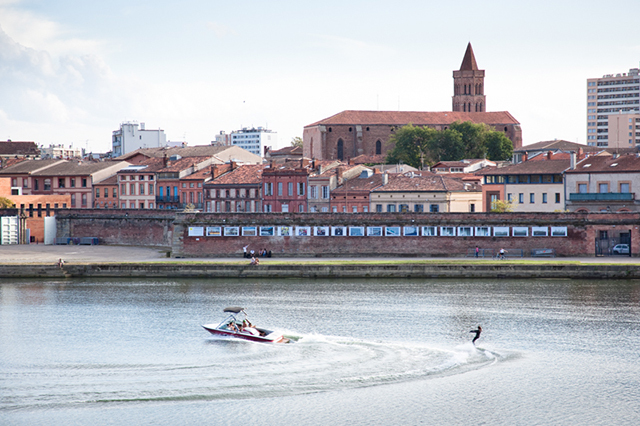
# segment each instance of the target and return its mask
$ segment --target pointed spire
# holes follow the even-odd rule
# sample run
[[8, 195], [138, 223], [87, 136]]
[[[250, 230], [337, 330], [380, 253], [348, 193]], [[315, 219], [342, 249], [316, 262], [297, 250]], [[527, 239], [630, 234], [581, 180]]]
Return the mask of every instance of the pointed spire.
[[478, 70], [478, 68], [472, 47], [469, 41], [460, 69], [460, 71], [474, 70]]

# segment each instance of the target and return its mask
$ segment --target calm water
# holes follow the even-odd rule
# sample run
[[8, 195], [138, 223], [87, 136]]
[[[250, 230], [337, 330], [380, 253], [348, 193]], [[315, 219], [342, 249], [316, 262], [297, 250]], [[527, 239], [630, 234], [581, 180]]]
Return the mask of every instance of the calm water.
[[[430, 280], [395, 280], [217, 281], [195, 280], [135, 281], [0, 281], [0, 424], [51, 425], [191, 424], [340, 425], [402, 424], [607, 425], [640, 425], [640, 282], [547, 280], [534, 281]], [[276, 345], [214, 339], [199, 325], [223, 320], [222, 307], [244, 305], [255, 324], [303, 337], [296, 344]], [[485, 329], [475, 349], [469, 342], [478, 323]]]

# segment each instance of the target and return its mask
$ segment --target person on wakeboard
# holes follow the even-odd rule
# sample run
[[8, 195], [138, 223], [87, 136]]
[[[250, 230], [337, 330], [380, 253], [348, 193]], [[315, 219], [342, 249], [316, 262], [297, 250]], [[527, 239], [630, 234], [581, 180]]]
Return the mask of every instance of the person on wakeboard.
[[470, 333], [474, 333], [476, 334], [472, 341], [473, 344], [475, 345], [476, 340], [478, 340], [482, 331], [482, 327], [479, 325], [477, 329], [475, 330], [470, 331]]

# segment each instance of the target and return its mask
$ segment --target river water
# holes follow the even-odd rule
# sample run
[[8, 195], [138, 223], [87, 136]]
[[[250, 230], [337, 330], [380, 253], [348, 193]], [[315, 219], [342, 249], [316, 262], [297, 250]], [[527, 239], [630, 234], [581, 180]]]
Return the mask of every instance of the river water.
[[[273, 425], [440, 425], [461, 424], [518, 425], [640, 425], [640, 281], [506, 280], [182, 280], [161, 280], [114, 280], [0, 281], [0, 425], [156, 425], [160, 424]], [[301, 337], [297, 343], [280, 345], [216, 339], [199, 326], [222, 321], [225, 306], [244, 306], [255, 324]], [[476, 347], [469, 343], [478, 324], [484, 329]]]

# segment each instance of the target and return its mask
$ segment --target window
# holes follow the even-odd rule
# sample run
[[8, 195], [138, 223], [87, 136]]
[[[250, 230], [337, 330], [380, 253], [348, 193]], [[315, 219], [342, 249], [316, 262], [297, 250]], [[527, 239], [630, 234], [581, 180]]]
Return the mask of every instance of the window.
[[332, 211], [333, 213], [337, 213], [337, 206], [332, 206]]
[[140, 183], [139, 186], [139, 193], [140, 195], [144, 195], [145, 193], [145, 185], [144, 183]]
[[363, 206], [363, 212], [366, 213], [368, 212], [368, 208], [367, 206]]
[[519, 202], [520, 204], [524, 204], [524, 195], [523, 193], [519, 193]]
[[302, 213], [304, 212], [304, 205], [302, 204], [301, 203], [298, 207], [299, 212]]
[[512, 202], [513, 200], [513, 195], [512, 193], [508, 193], [507, 196], [507, 201]]
[[476, 204], [472, 203], [470, 205], [470, 212], [475, 212], [475, 205]]
[[401, 204], [400, 203], [398, 212], [409, 212], [409, 208], [408, 204]]
[[[130, 185], [130, 194], [128, 195], [135, 195], [135, 185], [136, 184], [132, 183]], [[131, 207], [134, 208], [136, 207]]]
[[542, 203], [546, 204], [547, 202], [547, 193], [543, 193], [542, 196]]
[[70, 178], [70, 187], [73, 188], [75, 187], [75, 178]]
[[96, 193], [95, 197], [97, 198], [100, 198], [100, 189], [98, 188], [96, 188], [96, 192], [95, 195]]
[[293, 182], [288, 182], [288, 196], [293, 196]]
[[396, 212], [396, 208], [395, 204], [388, 204], [387, 207], [387, 211], [388, 213], [392, 213]]
[[71, 194], [71, 206], [75, 208], [76, 206], [76, 194]]
[[330, 197], [329, 186], [322, 186], [322, 198], [325, 199], [329, 199]]
[[556, 204], [560, 203], [560, 193], [555, 193], [555, 202]]
[[154, 188], [153, 184], [150, 183], [148, 189], [149, 187], [149, 195], [154, 195]]
[[535, 195], [534, 193], [530, 193], [530, 204], [534, 204], [535, 202]]
[[264, 195], [267, 196], [272, 196], [273, 194], [273, 183], [265, 183], [264, 191]]
[[309, 198], [316, 199], [318, 198], [317, 186], [313, 185], [315, 186], [310, 186], [310, 189]]
[[87, 194], [85, 193], [83, 193], [81, 197], [81, 200], [82, 206], [86, 207], [87, 205]]
[[435, 213], [439, 212], [439, 205], [437, 204], [431, 204], [430, 207], [430, 211], [431, 213]]
[[126, 184], [121, 184], [121, 193], [122, 195], [126, 195]]
[[282, 196], [283, 194], [283, 184], [282, 182], [278, 182], [277, 186], [278, 190], [277, 196]]
[[414, 207], [414, 212], [419, 213], [425, 212], [424, 211], [424, 205], [420, 204], [415, 204]]
[[281, 209], [282, 212], [284, 213], [289, 212], [289, 205], [287, 204], [282, 204]]
[[588, 193], [587, 186], [587, 184], [585, 183], [579, 183], [578, 186], [578, 193]]
[[305, 186], [304, 182], [299, 182], [298, 185], [298, 196], [304, 196], [305, 194]]
[[189, 186], [190, 188], [194, 188], [194, 182], [190, 182]]
[[86, 178], [82, 178], [82, 187], [86, 188], [87, 186], [87, 180]]
[[377, 213], [381, 213], [383, 210], [383, 206], [380, 204], [376, 204], [375, 210]]
[[619, 184], [620, 188], [619, 192], [622, 193], [629, 193], [630, 191], [630, 184], [628, 183], [621, 183]]
[[357, 213], [358, 211], [358, 210], [357, 206], [352, 206], [352, 211], [353, 213]]
[[598, 183], [598, 192], [601, 193], [608, 193], [609, 191], [609, 187], [608, 183]]
[[65, 179], [63, 178], [59, 178], [58, 181], [58, 188], [65, 188]]
[[[113, 190], [113, 198], [117, 198], [117, 188], [114, 187]], [[107, 189], [104, 190], [107, 191]]]
[[[51, 179], [44, 179], [44, 183], [43, 190], [48, 191], [52, 190], [51, 189]], [[26, 183], [26, 178], [25, 181]]]

